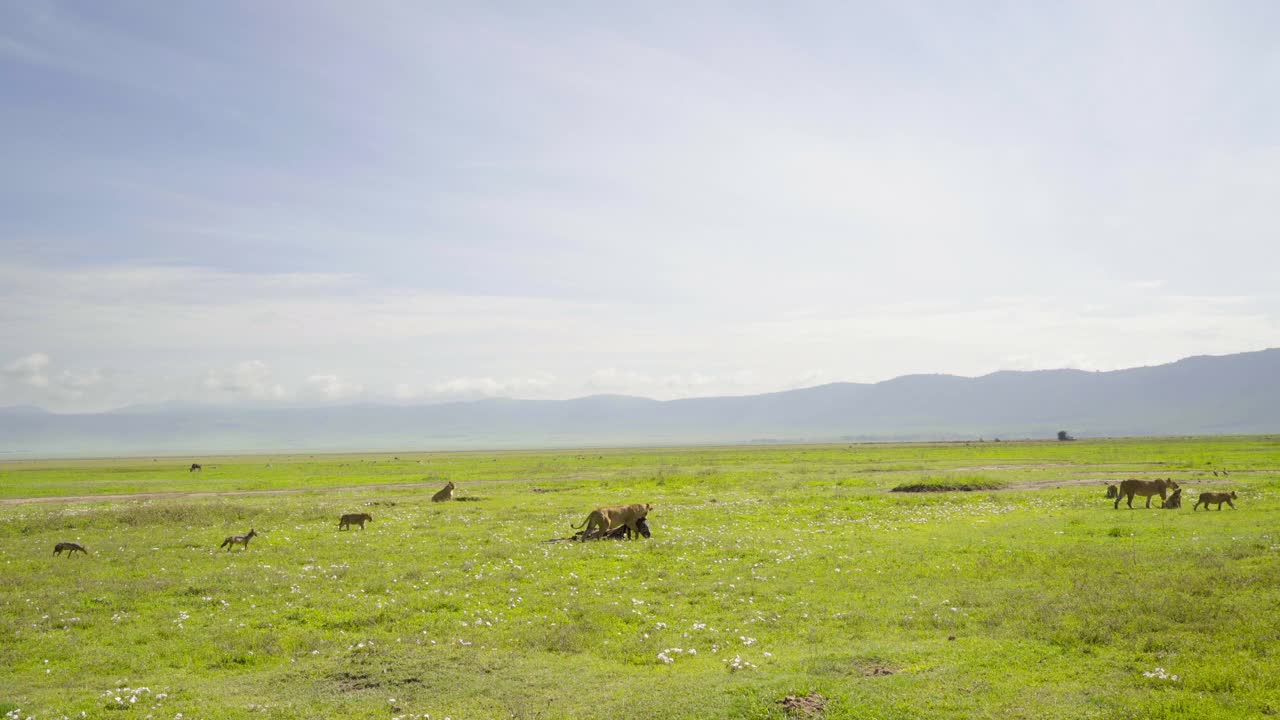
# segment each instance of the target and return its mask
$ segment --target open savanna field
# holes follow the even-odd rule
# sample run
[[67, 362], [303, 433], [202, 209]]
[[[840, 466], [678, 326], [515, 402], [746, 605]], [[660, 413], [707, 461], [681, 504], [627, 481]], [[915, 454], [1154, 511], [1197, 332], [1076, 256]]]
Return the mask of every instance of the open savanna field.
[[[597, 718], [1236, 718], [1280, 715], [1280, 444], [1274, 436], [1036, 442], [730, 447], [665, 449], [12, 461], [0, 464], [0, 716], [28, 718]], [[651, 502], [650, 540], [558, 543], [594, 506]], [[1103, 495], [1107, 481], [1170, 476], [1183, 486], [1184, 509], [1115, 508]], [[1237, 509], [1191, 510], [1200, 490], [1235, 489]], [[364, 530], [338, 531], [338, 516], [361, 511], [374, 517]], [[900, 485], [971, 486], [970, 492], [892, 493]], [[224, 537], [256, 531], [247, 551], [218, 549]], [[53, 557], [59, 541], [81, 542], [88, 556]], [[457, 485], [453, 502], [431, 503], [429, 498], [450, 479]]]

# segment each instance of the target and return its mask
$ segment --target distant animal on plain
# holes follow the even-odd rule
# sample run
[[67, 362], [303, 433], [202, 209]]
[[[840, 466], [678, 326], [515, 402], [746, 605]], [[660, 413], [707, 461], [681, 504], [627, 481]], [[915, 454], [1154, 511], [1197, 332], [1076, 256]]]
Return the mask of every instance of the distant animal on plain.
[[1207, 511], [1210, 503], [1216, 503], [1218, 511], [1221, 511], [1224, 502], [1236, 509], [1232, 501], [1234, 499], [1238, 499], [1237, 494], [1233, 491], [1229, 492], [1205, 492], [1201, 493], [1195, 506], [1193, 506], [1193, 511], [1203, 503]]
[[202, 471], [202, 465], [198, 463], [192, 463], [189, 469], [189, 472]]
[[452, 494], [455, 487], [453, 482], [449, 481], [444, 488], [434, 494], [431, 498], [433, 502], [440, 502], [452, 500]]
[[1222, 472], [1223, 476], [1229, 476], [1229, 473], [1225, 467], [1223, 469], [1222, 467]]
[[69, 557], [77, 551], [84, 554], [88, 554], [84, 547], [77, 543], [73, 542], [60, 542], [55, 545], [54, 553], [55, 557], [64, 551], [68, 552], [66, 557]]
[[1213, 470], [1213, 474], [1216, 478], [1219, 474], [1217, 470]]
[[228, 552], [236, 545], [241, 545], [246, 552], [251, 538], [257, 535], [256, 531], [252, 527], [248, 534], [231, 536], [225, 539], [219, 548], [226, 547]]
[[340, 517], [339, 529], [349, 529], [350, 525], [356, 524], [363, 530], [366, 522], [371, 522], [372, 518], [370, 514], [366, 513], [358, 513], [354, 514], [345, 514]]
[[651, 508], [650, 504], [633, 504], [622, 506], [601, 507], [591, 511], [582, 524], [570, 526], [574, 529], [583, 528], [583, 541], [590, 537], [593, 529], [598, 529], [601, 534], [606, 534], [615, 527], [626, 524], [637, 535], [641, 534], [637, 521], [646, 517]]
[[1181, 497], [1182, 489], [1178, 488], [1165, 500], [1161, 507], [1164, 509], [1181, 509]]
[[1114, 484], [1108, 484], [1106, 491], [1106, 498], [1109, 499], [1117, 498], [1119, 493], [1118, 486]]
[[1161, 498], [1162, 502], [1166, 499], [1168, 491], [1175, 490], [1180, 486], [1170, 478], [1164, 479], [1146, 480], [1131, 478], [1125, 480], [1120, 483], [1118, 494], [1115, 500], [1114, 509], [1118, 509], [1119, 501], [1127, 498], [1127, 506], [1132, 510], [1132, 502], [1135, 495], [1147, 497], [1146, 507], [1150, 508], [1151, 497], [1158, 494]]

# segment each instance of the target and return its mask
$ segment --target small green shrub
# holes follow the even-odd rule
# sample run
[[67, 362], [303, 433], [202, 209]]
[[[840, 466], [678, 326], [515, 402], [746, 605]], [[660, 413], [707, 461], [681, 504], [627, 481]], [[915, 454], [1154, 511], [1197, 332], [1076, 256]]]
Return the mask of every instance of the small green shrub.
[[892, 488], [892, 492], [904, 492], [909, 493], [996, 490], [1008, 487], [1006, 482], [983, 477], [956, 477], [940, 476], [938, 477], [927, 477], [920, 480], [901, 484]]

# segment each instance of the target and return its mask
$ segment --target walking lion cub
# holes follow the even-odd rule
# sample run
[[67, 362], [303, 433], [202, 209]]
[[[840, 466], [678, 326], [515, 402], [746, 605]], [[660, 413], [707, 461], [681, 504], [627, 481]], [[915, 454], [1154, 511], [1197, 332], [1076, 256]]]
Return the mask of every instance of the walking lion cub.
[[362, 531], [366, 522], [372, 522], [372, 516], [367, 513], [357, 513], [353, 514], [345, 514], [340, 517], [339, 530], [348, 529], [354, 524], [359, 526]]
[[1229, 492], [1205, 492], [1201, 493], [1195, 506], [1192, 507], [1194, 512], [1202, 503], [1208, 512], [1209, 503], [1216, 503], [1218, 511], [1221, 511], [1224, 502], [1236, 509], [1232, 500], [1239, 498], [1233, 490]]

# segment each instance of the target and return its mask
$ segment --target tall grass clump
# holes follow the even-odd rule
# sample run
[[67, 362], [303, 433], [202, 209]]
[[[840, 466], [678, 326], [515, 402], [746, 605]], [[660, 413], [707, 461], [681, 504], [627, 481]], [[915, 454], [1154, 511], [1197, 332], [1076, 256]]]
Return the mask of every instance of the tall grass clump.
[[965, 476], [946, 475], [925, 477], [918, 480], [900, 484], [892, 488], [892, 492], [920, 493], [925, 492], [940, 492], [994, 490], [1002, 489], [1008, 486], [1007, 482], [979, 476]]

